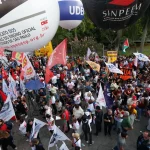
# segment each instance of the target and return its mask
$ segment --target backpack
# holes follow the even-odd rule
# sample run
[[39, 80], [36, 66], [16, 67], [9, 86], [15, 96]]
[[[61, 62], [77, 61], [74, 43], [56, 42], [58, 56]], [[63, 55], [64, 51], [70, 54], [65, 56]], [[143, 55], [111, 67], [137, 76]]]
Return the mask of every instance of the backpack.
[[84, 121], [82, 121], [82, 128], [83, 132], [89, 132], [90, 130], [89, 123], [88, 125], [88, 120]]
[[8, 121], [4, 123], [6, 124], [8, 130], [12, 130], [13, 124], [12, 122]]

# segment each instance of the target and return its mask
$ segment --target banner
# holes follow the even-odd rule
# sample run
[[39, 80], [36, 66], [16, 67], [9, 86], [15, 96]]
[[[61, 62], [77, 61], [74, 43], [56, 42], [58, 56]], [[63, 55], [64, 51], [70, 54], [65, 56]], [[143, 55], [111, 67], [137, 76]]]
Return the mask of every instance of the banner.
[[34, 119], [32, 129], [31, 135], [30, 136], [30, 140], [34, 139], [32, 138], [37, 138], [37, 136], [39, 132], [40, 129], [45, 125], [47, 124], [45, 123], [44, 122], [39, 120], [35, 118]]
[[61, 140], [59, 141], [69, 140], [70, 142], [70, 139], [59, 129], [56, 125], [54, 131], [54, 132], [50, 139], [48, 148], [49, 150], [49, 147], [53, 147], [57, 142], [57, 141]]
[[112, 98], [110, 89], [110, 85], [111, 84], [107, 83], [105, 88], [104, 91], [104, 95], [107, 107], [111, 108], [113, 104], [114, 99]]
[[36, 74], [34, 69], [27, 55], [25, 54], [23, 55], [22, 66], [22, 70], [23, 74], [26, 79], [31, 79], [29, 78], [35, 77]]
[[19, 52], [12, 52], [12, 59], [13, 59], [19, 62], [20, 63], [22, 63], [23, 55], [23, 53]]
[[128, 79], [132, 78], [132, 69], [123, 68], [119, 69], [123, 72], [123, 75], [120, 75], [120, 78], [124, 80], [128, 80]]
[[105, 63], [108, 68], [110, 72], [119, 74], [123, 74], [123, 72], [115, 66], [113, 64], [109, 63]]
[[60, 150], [69, 150], [64, 141], [63, 143], [59, 149]]
[[96, 100], [96, 105], [101, 106], [99, 107], [103, 106], [106, 107], [106, 103], [103, 92], [101, 85], [100, 83], [100, 87], [98, 96]]
[[133, 53], [137, 58], [138, 60], [143, 61], [150, 61], [148, 57], [145, 55], [141, 53]]
[[100, 70], [100, 65], [94, 62], [90, 61], [86, 61], [90, 66], [93, 70], [99, 72]]
[[5, 121], [9, 121], [12, 117], [16, 116], [15, 115], [14, 109], [10, 98], [10, 95], [8, 95], [6, 101], [5, 101], [3, 106], [0, 112], [0, 119], [4, 120]]
[[116, 51], [107, 51], [107, 53], [108, 59], [110, 63], [115, 62], [117, 59], [118, 52]]

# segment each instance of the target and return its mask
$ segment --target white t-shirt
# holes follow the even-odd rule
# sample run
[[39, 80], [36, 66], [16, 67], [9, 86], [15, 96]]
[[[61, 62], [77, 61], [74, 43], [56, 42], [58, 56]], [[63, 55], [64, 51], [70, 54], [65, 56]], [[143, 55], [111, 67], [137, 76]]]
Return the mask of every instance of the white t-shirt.
[[25, 135], [26, 133], [26, 129], [27, 123], [24, 121], [21, 125], [20, 123], [19, 130], [20, 132], [21, 130], [21, 134]]
[[47, 121], [49, 125], [48, 126], [48, 130], [51, 131], [49, 130], [54, 130], [55, 126], [55, 122], [52, 126], [52, 122], [54, 121], [54, 118], [51, 117], [50, 119], [48, 118], [46, 118], [46, 122]]
[[53, 76], [51, 80], [52, 80], [52, 84], [56, 84], [57, 82], [57, 76]]
[[74, 137], [74, 141], [75, 145], [81, 148], [81, 139], [76, 140]]
[[55, 104], [56, 99], [55, 96], [52, 96], [51, 98], [52, 104]]
[[80, 104], [81, 102], [80, 96], [81, 98], [81, 92], [75, 96], [74, 99], [75, 104]]
[[69, 89], [73, 89], [74, 85], [75, 86], [73, 82], [70, 83], [69, 81], [67, 84], [67, 86]]
[[73, 128], [74, 130], [78, 130], [80, 126], [78, 121], [74, 122], [73, 123]]

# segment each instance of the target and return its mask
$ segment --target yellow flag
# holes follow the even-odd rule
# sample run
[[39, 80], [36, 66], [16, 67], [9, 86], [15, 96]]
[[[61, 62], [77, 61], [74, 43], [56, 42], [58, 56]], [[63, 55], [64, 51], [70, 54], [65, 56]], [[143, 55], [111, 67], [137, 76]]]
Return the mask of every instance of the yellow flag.
[[52, 54], [53, 50], [52, 43], [50, 42], [46, 45], [47, 53], [47, 57], [48, 57]]
[[92, 69], [98, 72], [100, 71], [100, 65], [94, 62], [90, 61], [86, 61], [91, 67]]

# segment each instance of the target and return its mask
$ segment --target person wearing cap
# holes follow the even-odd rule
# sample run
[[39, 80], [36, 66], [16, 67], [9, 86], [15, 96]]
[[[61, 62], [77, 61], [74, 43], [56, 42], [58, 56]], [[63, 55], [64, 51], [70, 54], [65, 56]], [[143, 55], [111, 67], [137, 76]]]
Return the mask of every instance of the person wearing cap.
[[72, 136], [73, 138], [72, 145], [75, 149], [76, 150], [81, 150], [81, 142], [80, 135], [77, 133], [73, 133]]
[[121, 132], [118, 136], [117, 142], [117, 146], [116, 146], [111, 150], [125, 150], [126, 140], [128, 136], [127, 133], [123, 132]]
[[133, 129], [133, 125], [132, 127], [129, 116], [129, 112], [127, 111], [125, 111], [124, 114], [122, 124], [121, 122], [122, 131], [127, 132], [128, 130], [132, 130]]
[[95, 120], [96, 131], [95, 135], [98, 136], [98, 133], [101, 132], [101, 127], [103, 115], [103, 112], [100, 108], [100, 106], [96, 106], [95, 114], [95, 118], [94, 116]]

